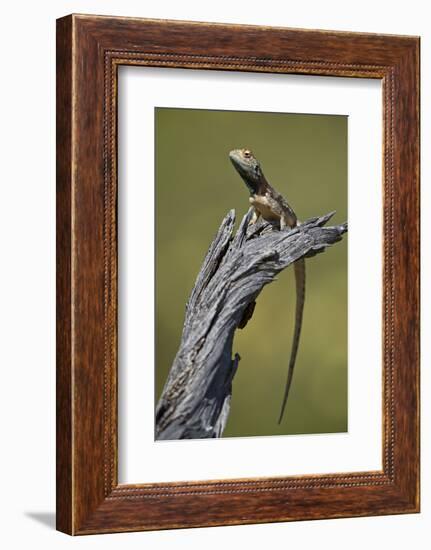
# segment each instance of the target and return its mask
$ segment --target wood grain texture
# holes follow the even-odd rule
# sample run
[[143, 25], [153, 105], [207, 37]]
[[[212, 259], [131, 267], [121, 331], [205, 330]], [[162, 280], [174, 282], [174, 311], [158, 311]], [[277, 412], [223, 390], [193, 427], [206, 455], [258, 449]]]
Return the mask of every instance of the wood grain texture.
[[57, 41], [57, 86], [56, 90], [57, 110], [56, 144], [57, 150], [56, 175], [56, 259], [57, 263], [56, 298], [56, 334], [57, 350], [56, 405], [56, 436], [57, 440], [56, 455], [57, 470], [56, 483], [56, 519], [57, 529], [67, 532], [72, 532], [72, 504], [73, 500], [72, 489], [72, 472], [73, 468], [72, 451], [72, 357], [71, 349], [72, 329], [71, 321], [72, 307], [71, 272], [72, 253], [71, 248], [72, 214], [71, 191], [72, 143], [71, 118], [72, 92], [72, 50], [71, 27], [66, 20], [59, 20], [58, 24]]
[[[419, 510], [419, 44], [417, 37], [406, 37], [216, 24], [177, 22], [74, 15], [58, 20], [57, 59], [57, 266], [57, 529], [73, 534], [368, 515], [414, 512]], [[116, 220], [117, 174], [117, 67], [122, 64], [243, 71], [275, 72], [377, 78], [383, 81], [384, 127], [383, 191], [384, 195], [383, 336], [383, 471], [371, 472], [197, 482], [118, 485], [117, 472], [117, 249]]]

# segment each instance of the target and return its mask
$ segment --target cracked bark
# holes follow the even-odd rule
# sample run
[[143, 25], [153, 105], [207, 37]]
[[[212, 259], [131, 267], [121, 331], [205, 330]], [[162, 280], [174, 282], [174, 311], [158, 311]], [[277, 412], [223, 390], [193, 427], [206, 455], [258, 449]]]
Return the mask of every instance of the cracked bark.
[[300, 226], [294, 229], [279, 230], [269, 223], [261, 220], [256, 224], [249, 226], [251, 210], [244, 216], [234, 236], [235, 213], [233, 209], [226, 215], [206, 255], [187, 304], [182, 336], [179, 348], [156, 408], [156, 440], [221, 437], [228, 418], [232, 393], [232, 383], [240, 358], [238, 354], [232, 357], [232, 347], [235, 330], [241, 326], [245, 326], [253, 311], [254, 302], [264, 286], [274, 280], [277, 274], [302, 257], [311, 257], [338, 241], [347, 230], [347, 223], [338, 226], [324, 227], [333, 214], [307, 220]]

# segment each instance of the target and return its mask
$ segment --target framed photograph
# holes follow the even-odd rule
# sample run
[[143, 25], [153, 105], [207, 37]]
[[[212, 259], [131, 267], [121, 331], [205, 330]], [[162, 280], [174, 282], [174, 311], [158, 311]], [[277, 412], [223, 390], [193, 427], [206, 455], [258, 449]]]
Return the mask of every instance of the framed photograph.
[[57, 528], [69, 535], [419, 512], [419, 37], [77, 15], [57, 20]]

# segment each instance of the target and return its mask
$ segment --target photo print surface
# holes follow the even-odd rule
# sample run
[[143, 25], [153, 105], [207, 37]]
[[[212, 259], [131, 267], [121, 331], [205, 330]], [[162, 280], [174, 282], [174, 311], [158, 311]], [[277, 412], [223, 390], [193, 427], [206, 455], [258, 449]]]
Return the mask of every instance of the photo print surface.
[[[335, 211], [327, 226], [341, 227], [347, 220], [348, 116], [169, 108], [155, 108], [155, 261], [155, 367], [156, 439], [197, 439], [205, 437], [240, 437], [300, 434], [340, 433], [348, 431], [347, 290], [347, 232], [319, 254], [310, 254], [279, 270], [272, 280], [265, 281], [262, 290], [238, 319], [238, 302], [219, 301], [220, 293], [228, 292], [222, 282], [234, 287], [241, 299], [250, 280], [230, 270], [223, 280], [222, 264], [232, 260], [223, 256], [221, 265], [213, 266], [222, 280], [211, 281], [217, 294], [214, 300], [200, 304], [190, 296], [202, 291], [197, 279], [222, 221], [233, 209], [236, 215], [232, 238], [248, 211], [245, 232], [256, 231], [257, 238], [293, 239], [296, 227]], [[244, 269], [247, 262], [260, 258], [266, 240], [256, 240], [251, 256], [237, 261], [235, 270]], [[226, 336], [226, 330], [232, 332], [234, 342], [228, 342], [220, 361], [207, 372], [206, 367], [217, 354], [217, 346]], [[191, 349], [184, 345], [189, 330], [193, 339], [203, 326], [206, 314], [212, 315], [212, 320]], [[266, 265], [258, 264], [256, 276], [267, 276]], [[180, 357], [184, 351], [196, 354], [197, 360]], [[212, 302], [223, 310], [216, 312], [206, 311]], [[225, 353], [231, 347], [231, 372]], [[223, 309], [234, 304], [231, 317]], [[194, 327], [185, 327], [187, 313]], [[186, 312], [186, 305], [192, 301], [194, 310]], [[305, 265], [305, 277], [301, 272], [300, 265]], [[296, 358], [290, 356], [297, 346]]]

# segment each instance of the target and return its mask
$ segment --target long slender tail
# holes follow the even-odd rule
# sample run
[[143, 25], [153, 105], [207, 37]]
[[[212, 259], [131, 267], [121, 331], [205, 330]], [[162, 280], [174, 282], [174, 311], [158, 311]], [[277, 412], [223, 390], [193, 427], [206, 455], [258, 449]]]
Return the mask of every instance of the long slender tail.
[[280, 424], [282, 420], [292, 380], [300, 338], [305, 297], [305, 261], [303, 257], [302, 259], [296, 261], [294, 265], [296, 288], [296, 303], [295, 322], [293, 338], [287, 378], [281, 410], [278, 422]]

